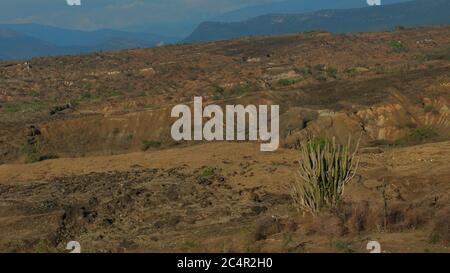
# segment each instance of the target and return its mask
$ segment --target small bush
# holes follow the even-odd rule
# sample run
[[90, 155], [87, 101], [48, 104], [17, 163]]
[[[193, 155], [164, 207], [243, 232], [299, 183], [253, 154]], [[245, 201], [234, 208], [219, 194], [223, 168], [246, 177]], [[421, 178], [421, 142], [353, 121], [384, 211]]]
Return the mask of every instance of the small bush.
[[424, 53], [421, 57], [426, 60], [450, 60], [450, 48], [444, 51], [434, 52], [432, 52]]
[[38, 143], [32, 144], [26, 143], [28, 144], [23, 145], [22, 148], [22, 153], [24, 154], [25, 158], [25, 163], [28, 164], [58, 158], [58, 156], [54, 154], [42, 154]]
[[80, 97], [80, 100], [91, 100], [93, 97], [91, 93], [87, 92], [83, 93], [82, 93]]
[[424, 112], [427, 113], [439, 114], [439, 111], [432, 105], [426, 105], [424, 108]]
[[406, 48], [402, 42], [398, 40], [391, 40], [389, 44], [391, 48], [394, 52], [398, 52], [397, 53], [406, 51]]
[[109, 95], [109, 97], [120, 97], [124, 95], [123, 92], [122, 92], [118, 90], [116, 90], [112, 91]]
[[36, 144], [30, 144], [26, 143], [22, 148], [22, 153], [23, 153], [25, 157], [25, 161], [27, 164], [34, 163], [40, 161], [40, 154], [38, 150], [39, 150]]
[[427, 125], [423, 126], [412, 129], [408, 135], [396, 141], [395, 144], [399, 146], [410, 145], [418, 144], [423, 143], [428, 140], [438, 137], [439, 135], [435, 129], [431, 126]]
[[159, 148], [161, 146], [161, 142], [157, 141], [148, 140], [144, 140], [142, 143], [141, 151], [142, 149], [142, 151], [146, 151], [152, 148]]
[[256, 91], [258, 88], [258, 86], [256, 84], [248, 82], [249, 83], [240, 84], [236, 86], [231, 90], [233, 94], [237, 95], [244, 94], [244, 93]]
[[358, 162], [356, 155], [359, 145], [359, 140], [355, 148], [351, 150], [351, 137], [346, 145], [337, 144], [335, 138], [326, 141], [310, 139], [301, 143], [298, 176], [291, 188], [291, 195], [294, 204], [298, 210], [315, 214], [324, 209], [332, 209], [341, 203], [344, 191], [344, 186], [353, 178], [356, 173]]
[[384, 66], [378, 65], [380, 66], [376, 66], [375, 69], [375, 73], [379, 75], [387, 73], [386, 72], [386, 70]]
[[358, 73], [356, 68], [349, 68], [345, 70], [345, 74], [346, 73], [351, 77], [353, 77], [357, 75]]
[[301, 79], [297, 78], [294, 78], [290, 79], [282, 79], [278, 80], [278, 85], [283, 86], [288, 86], [293, 85], [301, 81]]
[[447, 209], [440, 212], [434, 217], [433, 226], [430, 236], [430, 241], [433, 243], [440, 243], [446, 246], [450, 246], [450, 209]]
[[215, 85], [214, 87], [213, 85], [213, 99], [215, 100], [219, 100], [223, 98], [224, 98], [225, 94], [225, 89], [223, 87]]
[[215, 173], [215, 168], [211, 167], [206, 167], [204, 168], [203, 168], [199, 176], [200, 178], [209, 177], [213, 176]]
[[322, 82], [323, 82], [327, 81], [327, 77], [323, 74], [317, 74], [319, 75], [315, 75], [314, 78], [319, 81]]
[[219, 86], [215, 85], [217, 86], [214, 86], [214, 93], [221, 94], [222, 94], [226, 91], [225, 90], [223, 87]]
[[15, 113], [20, 111], [21, 109], [21, 107], [20, 106], [16, 104], [12, 104], [8, 103], [9, 104], [4, 104], [2, 108], [3, 108], [5, 112], [10, 113]]
[[295, 68], [295, 71], [298, 73], [302, 74], [303, 76], [312, 75], [312, 72], [310, 68], [309, 67], [306, 67], [302, 68]]
[[327, 68], [327, 65], [323, 64], [317, 64], [313, 67], [314, 69], [315, 70], [323, 72], [326, 72]]
[[33, 247], [33, 252], [36, 253], [42, 254], [45, 253], [50, 253], [50, 243], [46, 240], [39, 240]]
[[330, 69], [329, 67], [326, 71], [328, 76], [334, 78], [338, 77], [337, 76], [338, 70], [335, 68], [330, 67]]

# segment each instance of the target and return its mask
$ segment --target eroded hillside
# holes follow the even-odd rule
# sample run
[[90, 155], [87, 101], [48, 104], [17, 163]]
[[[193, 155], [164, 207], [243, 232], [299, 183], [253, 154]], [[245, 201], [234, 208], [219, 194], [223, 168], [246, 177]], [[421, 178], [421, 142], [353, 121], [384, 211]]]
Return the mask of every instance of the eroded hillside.
[[1, 63], [0, 79], [0, 113], [1, 119], [0, 162], [15, 162], [24, 156], [21, 150], [30, 138], [39, 138], [41, 153], [64, 157], [97, 154], [122, 153], [139, 150], [143, 141], [155, 141], [164, 147], [173, 145], [168, 133], [171, 124], [170, 109], [177, 103], [192, 103], [194, 95], [201, 95], [206, 100], [220, 104], [235, 103], [275, 103], [281, 105], [282, 127], [286, 146], [291, 146], [302, 129], [320, 130], [326, 133], [342, 135], [345, 131], [365, 131], [365, 142], [384, 141], [394, 142], [425, 126], [432, 126], [441, 137], [448, 137], [449, 37], [450, 28], [443, 27], [370, 34], [335, 35], [325, 33], [307, 33], [289, 36], [247, 39], [196, 45], [167, 46], [161, 48], [89, 55], [35, 59], [24, 62]]
[[[62, 251], [69, 240], [79, 240], [87, 251], [343, 251], [364, 251], [368, 239], [379, 239], [387, 251], [448, 251], [449, 160], [450, 26], [423, 29], [401, 29], [391, 32], [341, 35], [315, 32], [284, 36], [243, 39], [205, 44], [166, 46], [153, 49], [138, 49], [112, 53], [32, 59], [27, 62], [0, 62], [0, 251]], [[298, 161], [297, 145], [309, 134], [346, 141], [348, 135], [362, 136], [361, 163], [359, 173], [346, 190], [344, 203], [340, 210], [317, 218], [303, 217], [293, 209], [288, 188], [295, 177]], [[281, 148], [275, 153], [261, 153], [255, 142], [229, 143], [174, 142], [170, 135], [172, 107], [178, 103], [191, 104], [194, 96], [203, 96], [204, 103], [227, 104], [280, 104]]]

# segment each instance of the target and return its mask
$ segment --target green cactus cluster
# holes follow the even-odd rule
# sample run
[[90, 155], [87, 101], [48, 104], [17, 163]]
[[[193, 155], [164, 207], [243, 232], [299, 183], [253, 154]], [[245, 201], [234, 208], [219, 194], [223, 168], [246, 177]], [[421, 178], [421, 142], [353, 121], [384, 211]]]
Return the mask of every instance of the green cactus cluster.
[[301, 143], [299, 166], [296, 178], [291, 187], [291, 194], [295, 207], [300, 211], [315, 214], [325, 209], [331, 209], [335, 207], [342, 201], [345, 185], [355, 176], [358, 166], [358, 159], [356, 155], [359, 145], [359, 140], [352, 146], [351, 136], [349, 137], [347, 145], [342, 145], [337, 143], [335, 138], [324, 141], [321, 140], [319, 146], [316, 139], [311, 137]]

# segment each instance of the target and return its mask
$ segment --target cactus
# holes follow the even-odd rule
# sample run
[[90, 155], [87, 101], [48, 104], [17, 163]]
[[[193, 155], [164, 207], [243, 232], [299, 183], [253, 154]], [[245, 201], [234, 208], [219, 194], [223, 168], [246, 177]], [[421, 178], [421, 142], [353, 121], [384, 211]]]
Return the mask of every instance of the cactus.
[[328, 140], [318, 145], [316, 140], [309, 137], [307, 141], [301, 143], [300, 150], [300, 156], [298, 174], [291, 187], [291, 194], [294, 204], [298, 211], [308, 212], [314, 214], [319, 212], [324, 209], [330, 209], [335, 207], [341, 202], [344, 192], [345, 185], [355, 176], [358, 165], [358, 161], [356, 154], [359, 147], [359, 139], [357, 142], [354, 149], [351, 148], [351, 137], [349, 137], [347, 145], [341, 145], [336, 143], [334, 136], [332, 140]]

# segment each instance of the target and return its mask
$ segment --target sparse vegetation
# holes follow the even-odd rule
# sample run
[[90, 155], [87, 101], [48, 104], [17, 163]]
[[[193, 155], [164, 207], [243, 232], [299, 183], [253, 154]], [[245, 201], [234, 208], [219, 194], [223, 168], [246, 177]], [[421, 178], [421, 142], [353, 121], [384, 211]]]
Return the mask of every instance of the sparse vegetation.
[[226, 89], [220, 86], [214, 85], [213, 88], [213, 99], [216, 100], [224, 99], [245, 94], [246, 93], [256, 91], [260, 88], [259, 87], [256, 83], [251, 82], [247, 82], [245, 83], [241, 83], [234, 86]]
[[386, 72], [386, 68], [383, 66], [379, 65], [375, 67], [375, 73], [379, 75], [385, 74]]
[[146, 151], [152, 148], [158, 148], [160, 147], [162, 143], [158, 141], [149, 140], [145, 140], [141, 142], [143, 143], [142, 144], [141, 149], [142, 151]]
[[215, 100], [219, 100], [223, 98], [225, 94], [225, 89], [223, 87], [216, 85], [214, 85], [213, 88], [213, 99]]
[[203, 177], [209, 177], [214, 175], [215, 173], [215, 168], [211, 167], [207, 167], [203, 169], [200, 176]]
[[337, 76], [338, 71], [337, 68], [329, 67], [331, 68], [327, 68], [326, 72], [328, 77], [336, 78]]
[[420, 54], [420, 59], [423, 59], [428, 61], [433, 60], [450, 60], [450, 48], [446, 49], [448, 50], [434, 52], [430, 52], [424, 53], [421, 55]]
[[36, 144], [32, 144], [26, 143], [22, 148], [22, 153], [24, 154], [26, 163], [31, 163], [38, 162], [40, 158], [40, 154], [38, 150], [38, 148]]
[[24, 111], [32, 111], [30, 112], [36, 111], [40, 111], [48, 108], [49, 106], [48, 102], [38, 100], [34, 100], [32, 101], [18, 102], [10, 103], [6, 103], [2, 105], [2, 107], [6, 113], [14, 113]]
[[353, 150], [351, 147], [351, 138], [349, 138], [347, 145], [339, 145], [334, 138], [331, 140], [320, 140], [310, 139], [301, 143], [298, 175], [291, 188], [291, 195], [295, 206], [298, 210], [315, 214], [324, 209], [330, 209], [339, 205], [342, 199], [345, 185], [353, 178], [356, 173], [358, 162], [356, 155], [359, 145], [359, 140]]
[[304, 76], [311, 75], [312, 73], [311, 68], [309, 67], [304, 67], [302, 68], [295, 68], [295, 72], [303, 75]]
[[299, 78], [291, 78], [287, 79], [281, 79], [277, 81], [278, 85], [283, 86], [288, 86], [293, 85], [301, 81], [301, 79]]
[[[156, 251], [303, 252], [365, 252], [368, 240], [381, 241], [384, 251], [446, 251], [448, 247], [448, 214], [440, 214], [449, 202], [449, 174], [443, 163], [449, 161], [449, 129], [445, 121], [448, 80], [447, 60], [440, 54], [447, 46], [450, 27], [434, 27], [397, 32], [362, 34], [354, 33], [344, 37], [329, 33], [308, 38], [304, 35], [250, 38], [178, 47], [170, 45], [162, 49], [144, 49], [88, 55], [41, 58], [30, 60], [29, 68], [21, 61], [2, 62], [0, 72], [0, 113], [2, 120], [0, 143], [0, 163], [5, 172], [0, 175], [6, 184], [0, 187], [0, 199], [21, 202], [3, 202], [0, 217], [5, 220], [0, 238], [0, 251], [34, 252], [62, 251], [69, 240], [83, 240], [83, 251], [126, 252]], [[258, 148], [264, 141], [182, 142], [172, 141], [170, 109], [179, 104], [191, 105], [194, 96], [204, 96], [205, 105], [280, 105], [280, 149], [273, 153], [263, 153]], [[349, 156], [345, 161], [346, 134], [355, 135], [363, 131], [365, 148], [352, 159], [353, 170], [349, 170]], [[390, 40], [402, 40], [408, 51], [395, 54], [388, 45]], [[308, 131], [323, 137], [310, 138], [303, 147], [298, 141]], [[306, 179], [293, 176], [292, 171], [304, 170], [296, 164], [309, 165], [310, 172], [301, 172]], [[25, 164], [53, 158], [52, 152], [67, 158], [42, 163]], [[412, 147], [395, 147], [435, 140], [443, 141]], [[306, 158], [299, 163], [299, 152], [295, 148], [306, 150]], [[414, 59], [419, 53], [433, 51], [425, 59]], [[297, 209], [315, 216], [298, 218]], [[402, 239], [388, 246], [382, 243], [398, 237]], [[44, 234], [54, 234], [47, 245]], [[333, 147], [332, 135], [341, 141]], [[161, 73], [159, 66], [166, 66], [167, 74]], [[347, 155], [353, 155], [354, 142]], [[356, 169], [360, 157], [362, 170]], [[271, 114], [267, 125], [273, 124]]]
[[426, 105], [424, 108], [424, 112], [427, 113], [439, 114], [439, 112], [434, 105]]
[[338, 241], [334, 244], [337, 250], [344, 253], [351, 253], [356, 252], [351, 248], [351, 244], [346, 242], [340, 241]]
[[53, 154], [42, 154], [39, 144], [37, 143], [33, 144], [27, 143], [23, 145], [21, 150], [23, 154], [25, 157], [25, 163], [29, 164], [41, 161], [58, 158], [58, 156]]
[[389, 45], [393, 51], [397, 53], [404, 52], [407, 50], [407, 49], [403, 43], [401, 42], [403, 41], [395, 40], [391, 40], [389, 44]]
[[314, 70], [320, 71], [322, 72], [326, 72], [327, 68], [327, 65], [323, 64], [317, 64], [314, 66]]
[[208, 166], [208, 167], [203, 168], [200, 173], [199, 177], [201, 178], [210, 177], [214, 175], [216, 171], [214, 167], [212, 167]]
[[81, 94], [80, 99], [81, 100], [90, 100], [94, 97], [90, 94], [92, 93], [85, 92]]
[[41, 254], [45, 253], [49, 253], [50, 251], [49, 242], [46, 240], [39, 240], [33, 247], [33, 252], [36, 253]]
[[345, 74], [346, 73], [351, 77], [353, 77], [357, 75], [357, 69], [355, 68], [349, 68], [345, 70]]
[[115, 90], [111, 92], [109, 96], [112, 97], [119, 97], [123, 95], [123, 92], [122, 92], [118, 90]]
[[399, 146], [412, 145], [423, 143], [428, 140], [438, 137], [439, 135], [435, 128], [429, 125], [424, 125], [426, 126], [422, 126], [412, 129], [408, 135], [395, 141], [395, 144]]
[[5, 112], [10, 113], [14, 113], [20, 111], [20, 108], [18, 104], [12, 103], [8, 103], [6, 104], [5, 104], [1, 107], [3, 108]]
[[239, 84], [232, 88], [231, 93], [236, 95], [240, 95], [249, 92], [256, 91], [258, 88], [259, 87], [255, 84], [250, 82], [246, 82], [248, 83]]
[[326, 76], [323, 74], [318, 74], [320, 75], [315, 75], [315, 76], [314, 78], [319, 81], [324, 82], [327, 80]]

